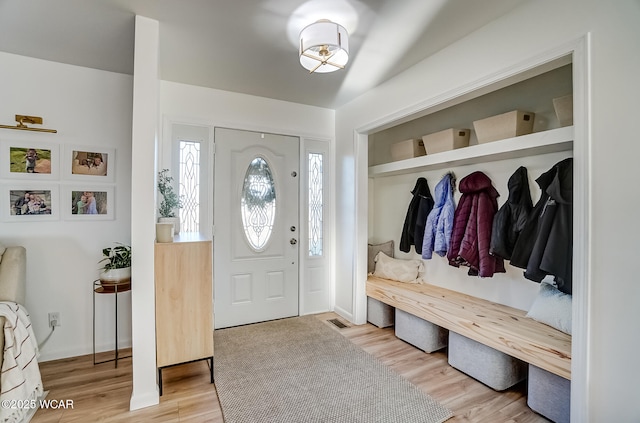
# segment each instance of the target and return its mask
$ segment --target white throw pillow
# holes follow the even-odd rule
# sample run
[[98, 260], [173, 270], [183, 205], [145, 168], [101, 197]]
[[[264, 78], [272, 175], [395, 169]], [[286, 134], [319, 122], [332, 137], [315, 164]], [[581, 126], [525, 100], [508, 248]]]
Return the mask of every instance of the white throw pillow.
[[526, 316], [535, 320], [548, 325], [568, 334], [571, 334], [572, 318], [572, 296], [560, 291], [554, 286], [542, 281], [539, 293]]
[[5, 251], [6, 251], [6, 247], [0, 243], [0, 264], [2, 260], [2, 257]]
[[375, 269], [373, 273], [375, 276], [387, 279], [411, 283], [417, 283], [418, 272], [423, 269], [423, 264], [421, 260], [404, 260], [392, 258], [388, 256], [381, 251], [376, 255], [375, 262]]

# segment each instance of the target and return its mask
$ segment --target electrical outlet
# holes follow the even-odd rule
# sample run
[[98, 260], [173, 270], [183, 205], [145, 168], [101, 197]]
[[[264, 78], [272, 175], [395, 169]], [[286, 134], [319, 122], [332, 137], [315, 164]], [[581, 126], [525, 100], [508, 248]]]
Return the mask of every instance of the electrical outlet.
[[48, 314], [49, 326], [52, 327], [57, 326], [61, 326], [60, 317], [60, 313], [58, 312], [51, 312], [49, 313]]

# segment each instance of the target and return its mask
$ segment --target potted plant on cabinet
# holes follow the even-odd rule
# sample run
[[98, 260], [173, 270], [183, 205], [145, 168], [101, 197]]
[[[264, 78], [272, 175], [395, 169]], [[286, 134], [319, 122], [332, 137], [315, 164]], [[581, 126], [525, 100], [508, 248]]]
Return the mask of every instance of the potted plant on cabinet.
[[162, 197], [158, 212], [160, 216], [158, 220], [159, 223], [173, 223], [174, 227], [173, 233], [178, 234], [180, 230], [180, 220], [175, 211], [178, 209], [182, 208], [182, 199], [174, 192], [172, 183], [173, 177], [169, 176], [169, 169], [164, 169], [158, 173], [158, 190]]
[[131, 247], [127, 245], [118, 243], [116, 246], [102, 249], [103, 257], [104, 258], [97, 263], [104, 264], [99, 278], [102, 286], [106, 287], [115, 285], [125, 283], [130, 285], [131, 273]]

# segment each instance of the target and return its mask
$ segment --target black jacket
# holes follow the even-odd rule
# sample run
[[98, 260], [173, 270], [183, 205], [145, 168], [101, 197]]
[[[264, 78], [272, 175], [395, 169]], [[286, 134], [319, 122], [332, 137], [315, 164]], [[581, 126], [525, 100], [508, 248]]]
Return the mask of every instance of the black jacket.
[[520, 166], [508, 180], [508, 185], [509, 195], [505, 204], [499, 209], [494, 218], [493, 223], [490, 250], [490, 254], [496, 256], [506, 259], [510, 259], [515, 245], [519, 235], [526, 223], [529, 215], [533, 207], [529, 186], [527, 168]]
[[404, 252], [409, 252], [413, 244], [417, 253], [421, 253], [426, 220], [429, 213], [433, 207], [434, 202], [429, 189], [426, 178], [421, 177], [417, 179], [415, 186], [411, 192], [414, 195], [410, 202], [405, 219], [402, 232], [399, 249]]
[[542, 194], [521, 234], [514, 248], [511, 260], [512, 265], [526, 269], [524, 276], [528, 279], [539, 282], [547, 275], [554, 275], [559, 290], [568, 294], [572, 294], [572, 276], [573, 182], [573, 158], [568, 158], [556, 164], [536, 180], [542, 190]]

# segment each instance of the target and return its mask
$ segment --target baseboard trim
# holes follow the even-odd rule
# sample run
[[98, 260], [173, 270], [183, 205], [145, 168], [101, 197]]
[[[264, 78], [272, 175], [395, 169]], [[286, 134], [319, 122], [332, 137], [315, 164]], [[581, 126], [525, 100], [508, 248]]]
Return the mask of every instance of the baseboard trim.
[[147, 392], [136, 394], [132, 394], [130, 401], [130, 411], [132, 411], [152, 406], [159, 404], [159, 390], [156, 384], [156, 387], [154, 391]]
[[338, 306], [335, 306], [333, 311], [342, 317], [348, 320], [350, 323], [355, 324], [352, 313], [345, 310]]
[[[79, 347], [67, 349], [61, 349], [49, 351], [40, 351], [40, 355], [38, 359], [39, 363], [50, 361], [81, 356], [93, 354], [93, 346], [86, 346], [84, 347]], [[113, 351], [114, 347], [113, 343], [110, 344], [96, 345], [96, 353], [111, 351]], [[132, 344], [131, 339], [127, 340], [120, 340], [118, 345], [119, 349], [131, 348]]]

